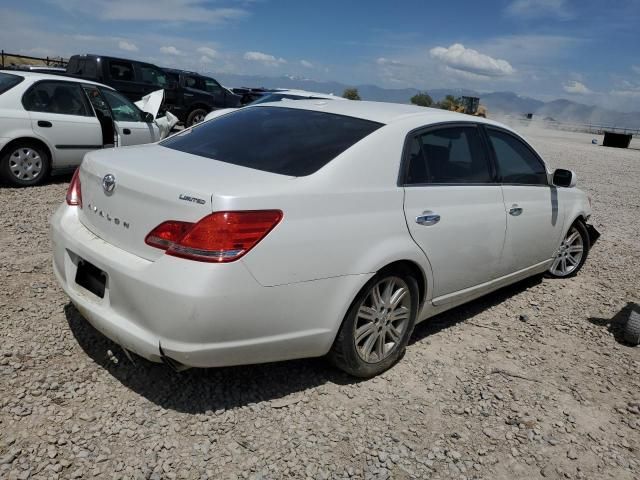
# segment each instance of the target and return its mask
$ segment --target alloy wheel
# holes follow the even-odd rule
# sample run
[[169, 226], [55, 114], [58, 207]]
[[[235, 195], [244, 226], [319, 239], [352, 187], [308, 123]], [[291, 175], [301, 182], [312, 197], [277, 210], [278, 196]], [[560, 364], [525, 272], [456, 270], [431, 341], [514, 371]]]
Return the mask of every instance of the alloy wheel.
[[405, 281], [398, 277], [387, 277], [375, 284], [371, 289], [358, 309], [353, 335], [357, 353], [362, 360], [368, 363], [377, 363], [386, 358], [398, 347], [407, 329], [411, 313], [411, 293]]
[[42, 159], [37, 151], [28, 147], [20, 147], [13, 152], [9, 157], [9, 170], [17, 179], [24, 180], [34, 180], [42, 173], [43, 167], [43, 163]]
[[552, 274], [561, 277], [570, 275], [573, 271], [577, 269], [583, 257], [585, 252], [584, 242], [577, 228], [574, 226], [570, 229], [557, 252], [555, 258], [549, 270]]

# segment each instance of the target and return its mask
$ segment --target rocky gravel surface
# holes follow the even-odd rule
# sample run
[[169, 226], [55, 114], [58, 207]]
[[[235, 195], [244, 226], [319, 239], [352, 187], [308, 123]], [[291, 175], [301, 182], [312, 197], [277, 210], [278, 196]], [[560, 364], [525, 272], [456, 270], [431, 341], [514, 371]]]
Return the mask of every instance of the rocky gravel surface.
[[390, 371], [372, 380], [356, 381], [317, 359], [244, 367], [178, 372], [135, 358], [133, 365], [119, 347], [89, 327], [56, 284], [52, 273], [47, 219], [64, 197], [69, 177], [61, 177], [39, 188], [15, 189], [0, 185], [0, 479], [44, 478], [259, 479], [301, 478], [320, 479], [391, 479], [640, 478], [640, 349], [623, 344], [620, 331], [626, 312], [640, 301], [640, 149], [620, 150], [591, 145], [592, 135], [522, 130], [552, 165], [573, 168], [594, 202], [593, 223], [603, 232], [580, 275], [570, 280], [530, 279], [418, 325], [404, 359]]

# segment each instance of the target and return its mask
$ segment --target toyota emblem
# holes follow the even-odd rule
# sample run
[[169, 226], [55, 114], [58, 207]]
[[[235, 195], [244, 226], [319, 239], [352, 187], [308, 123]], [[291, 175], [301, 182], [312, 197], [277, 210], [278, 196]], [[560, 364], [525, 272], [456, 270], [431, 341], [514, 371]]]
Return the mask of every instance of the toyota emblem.
[[106, 194], [111, 194], [114, 190], [116, 186], [116, 183], [115, 176], [111, 174], [108, 174], [103, 177], [102, 184], [103, 189]]

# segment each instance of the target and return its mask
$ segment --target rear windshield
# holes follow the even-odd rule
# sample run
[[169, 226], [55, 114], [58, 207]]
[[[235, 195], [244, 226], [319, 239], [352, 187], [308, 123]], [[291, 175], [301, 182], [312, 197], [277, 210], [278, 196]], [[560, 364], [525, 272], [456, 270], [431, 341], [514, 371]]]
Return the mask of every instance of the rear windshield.
[[172, 149], [254, 169], [290, 176], [305, 176], [314, 173], [344, 151], [380, 127], [380, 123], [339, 115], [307, 110], [273, 107], [246, 107], [203, 123], [186, 132], [166, 139], [161, 145]]
[[14, 75], [12, 74], [0, 73], [0, 94], [2, 94], [21, 82], [24, 78], [20, 76]]

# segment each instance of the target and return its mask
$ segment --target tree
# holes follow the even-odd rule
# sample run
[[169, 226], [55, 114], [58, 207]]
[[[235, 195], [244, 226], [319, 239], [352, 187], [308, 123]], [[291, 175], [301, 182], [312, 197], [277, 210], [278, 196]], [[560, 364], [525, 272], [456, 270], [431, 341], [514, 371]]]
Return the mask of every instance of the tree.
[[345, 98], [351, 100], [361, 100], [357, 88], [348, 88], [344, 90], [343, 94], [343, 98]]
[[455, 110], [460, 104], [461, 106], [461, 99], [457, 98], [452, 95], [447, 95], [443, 100], [439, 102], [437, 106], [442, 109], [449, 110]]
[[425, 92], [418, 92], [417, 94], [412, 97], [411, 96], [410, 102], [415, 105], [425, 107], [429, 107], [433, 105], [433, 99]]

